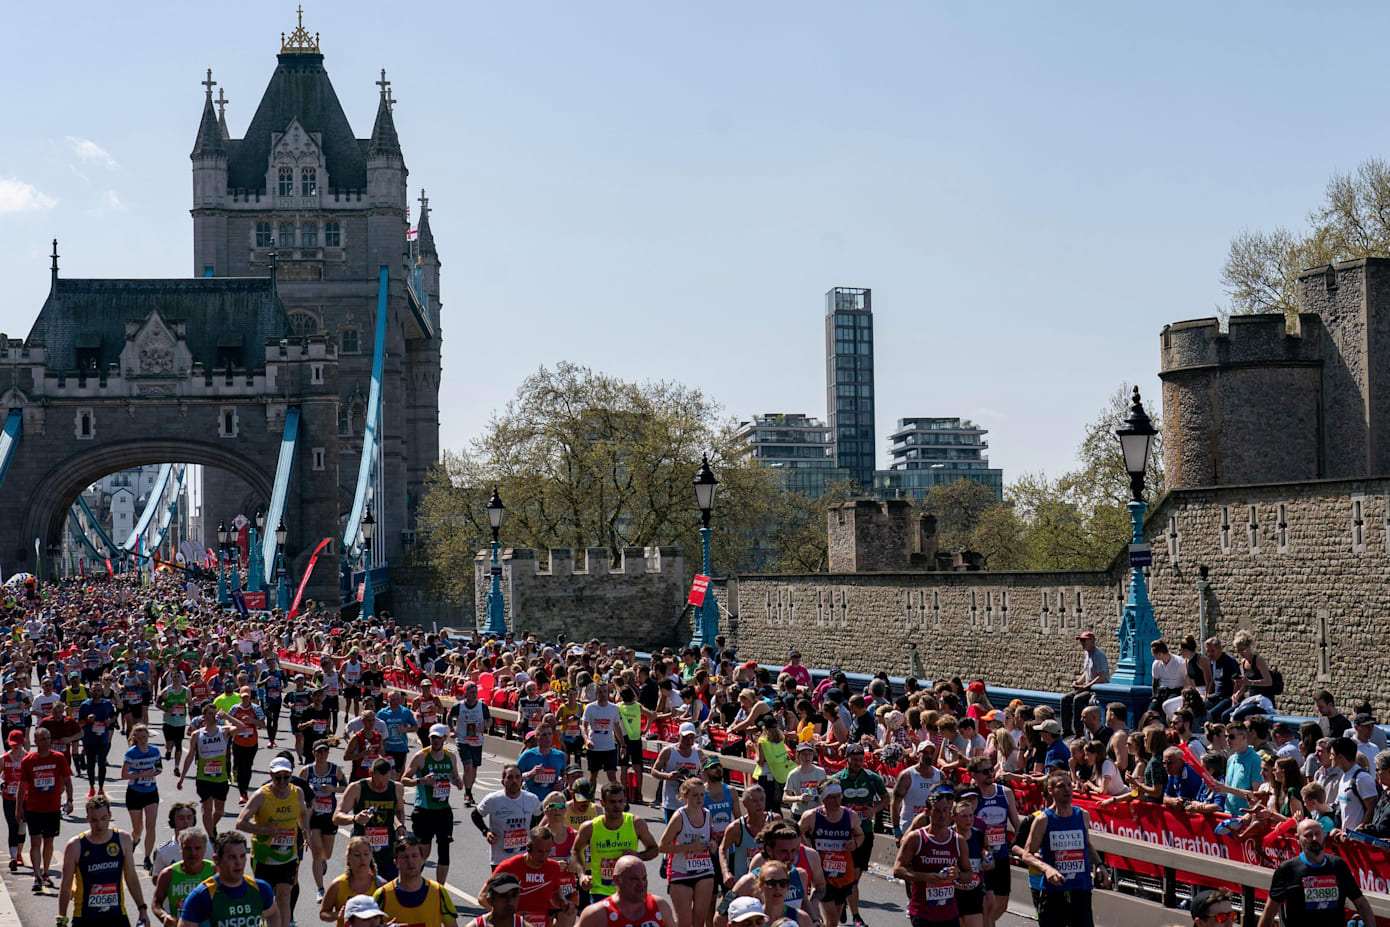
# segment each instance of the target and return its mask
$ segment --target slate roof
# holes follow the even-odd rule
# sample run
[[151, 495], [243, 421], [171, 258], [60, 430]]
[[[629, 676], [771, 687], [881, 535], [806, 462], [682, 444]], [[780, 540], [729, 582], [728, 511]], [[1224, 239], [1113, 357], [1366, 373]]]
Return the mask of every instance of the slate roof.
[[380, 101], [372, 132], [367, 149], [369, 154], [380, 153], [400, 153], [399, 139], [394, 124], [391, 107], [384, 94]]
[[206, 99], [194, 148], [189, 157], [196, 158], [200, 155], [226, 153], [224, 137], [213, 109], [211, 94]]
[[259, 368], [265, 364], [265, 340], [292, 335], [289, 319], [269, 278], [117, 279], [58, 279], [26, 339], [26, 343], [44, 342], [50, 370], [77, 370], [77, 348], [99, 347], [99, 363], [102, 370], [117, 362], [126, 342], [126, 321], [142, 322], [156, 309], [167, 323], [185, 322], [185, 335], [193, 360], [215, 370], [219, 346], [241, 345], [244, 366]]
[[264, 190], [273, 133], [282, 132], [296, 117], [307, 132], [321, 134], [328, 176], [326, 187], [344, 190], [365, 190], [367, 184], [365, 150], [367, 141], [356, 138], [341, 106], [325, 69], [322, 54], [293, 53], [277, 55], [278, 63], [243, 139], [225, 142], [229, 152], [228, 189]]

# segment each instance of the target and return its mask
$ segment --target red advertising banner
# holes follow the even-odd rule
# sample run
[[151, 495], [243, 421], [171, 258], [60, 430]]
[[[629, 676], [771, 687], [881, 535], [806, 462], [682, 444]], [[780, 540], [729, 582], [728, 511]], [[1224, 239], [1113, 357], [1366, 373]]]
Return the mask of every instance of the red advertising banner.
[[307, 565], [303, 576], [297, 590], [287, 617], [292, 618], [298, 614], [302, 598], [309, 579], [312, 574], [317, 560], [320, 554], [331, 542], [331, 538], [323, 538], [315, 549]]
[[710, 577], [702, 574], [696, 574], [693, 580], [688, 600], [688, 604], [698, 607], [702, 607], [710, 581]]
[[266, 610], [267, 592], [264, 590], [254, 592], [247, 591], [243, 593], [245, 604], [248, 610], [258, 611], [262, 611]]

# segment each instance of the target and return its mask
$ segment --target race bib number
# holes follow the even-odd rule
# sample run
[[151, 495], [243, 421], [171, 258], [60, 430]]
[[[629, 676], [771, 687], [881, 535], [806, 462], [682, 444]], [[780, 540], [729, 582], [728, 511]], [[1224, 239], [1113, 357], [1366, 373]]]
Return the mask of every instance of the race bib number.
[[270, 843], [271, 848], [277, 850], [292, 850], [295, 846], [295, 832], [291, 831], [287, 833], [280, 833], [272, 836]]
[[527, 830], [524, 826], [517, 828], [505, 828], [503, 832], [502, 845], [505, 850], [516, 851], [523, 849], [526, 845], [528, 837]]
[[173, 717], [183, 717], [186, 713], [186, 706], [183, 704], [178, 704], [170, 707], [169, 712]]
[[388, 828], [384, 827], [367, 827], [365, 830], [365, 835], [373, 850], [382, 850], [388, 847], [390, 840], [390, 836]]
[[106, 724], [102, 722], [94, 722], [91, 726], [91, 733], [95, 736], [101, 736], [105, 734], [106, 730]]
[[92, 885], [87, 896], [87, 907], [94, 909], [113, 908], [119, 906], [119, 883], [113, 882]]
[[427, 711], [421, 710], [421, 720], [422, 726], [429, 726], [435, 724], [438, 715], [433, 711]]
[[37, 776], [35, 779], [35, 788], [39, 791], [52, 791], [55, 787], [55, 777], [50, 774], [45, 776]]
[[600, 864], [600, 871], [601, 881], [606, 885], [611, 885], [613, 881], [613, 872], [618, 858], [603, 858]]
[[447, 781], [436, 781], [433, 787], [432, 794], [432, 799], [437, 802], [447, 803], [449, 801], [451, 784]]
[[991, 849], [995, 850], [1004, 845], [1007, 841], [1007, 831], [1006, 826], [1002, 824], [988, 826], [986, 831], [988, 843]]
[[1055, 860], [1054, 865], [1058, 872], [1067, 877], [1083, 874], [1086, 870], [1085, 833], [1079, 830], [1054, 831], [1048, 835]]
[[205, 760], [203, 767], [205, 775], [212, 777], [218, 777], [222, 775], [224, 767], [224, 758], [220, 757]]
[[554, 783], [556, 776], [554, 768], [546, 766], [539, 767], [534, 778], [537, 783], [541, 785], [549, 785]]
[[1302, 880], [1306, 908], [1318, 910], [1331, 910], [1340, 908], [1341, 893], [1338, 885], [1336, 876], [1332, 874], [1320, 874], [1316, 875], [1305, 876]]
[[522, 912], [521, 915], [522, 922], [528, 927], [546, 927], [548, 918], [546, 914], [542, 913], [528, 912]]
[[327, 724], [326, 720], [315, 720], [313, 723], [313, 732], [317, 734], [325, 733], [327, 729]]
[[843, 850], [823, 850], [822, 855], [822, 864], [826, 875], [832, 877], [844, 876], [849, 872], [850, 858], [849, 854]]
[[685, 866], [687, 874], [696, 875], [712, 871], [712, 861], [709, 852], [705, 851], [695, 851], [687, 853]]
[[313, 813], [321, 815], [332, 813], [334, 804], [332, 796], [316, 796], [313, 803], [312, 809]]
[[949, 903], [954, 897], [954, 885], [947, 885], [929, 886], [924, 889], [924, 899], [928, 904], [941, 905]]
[[611, 729], [611, 719], [605, 718], [598, 718], [593, 721], [592, 726], [594, 731], [601, 733], [608, 733]]
[[16, 799], [18, 794], [18, 783], [7, 783], [4, 787], [3, 796], [12, 800]]
[[478, 733], [478, 724], [469, 722], [465, 724], [465, 742], [469, 745], [476, 746], [481, 744], [481, 739]]

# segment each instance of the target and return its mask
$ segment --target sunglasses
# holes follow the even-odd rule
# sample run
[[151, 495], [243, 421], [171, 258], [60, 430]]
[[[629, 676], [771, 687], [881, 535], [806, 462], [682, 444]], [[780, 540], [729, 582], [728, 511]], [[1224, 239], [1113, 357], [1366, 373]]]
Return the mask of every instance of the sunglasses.
[[790, 878], [786, 878], [784, 879], [768, 879], [763, 881], [762, 884], [770, 887], [785, 888], [789, 888], [790, 884]]
[[1238, 919], [1238, 915], [1233, 912], [1207, 914], [1203, 918], [1217, 924], [1235, 924]]
[[288, 781], [291, 777], [291, 775], [287, 773], [279, 773], [271, 775], [272, 781]]

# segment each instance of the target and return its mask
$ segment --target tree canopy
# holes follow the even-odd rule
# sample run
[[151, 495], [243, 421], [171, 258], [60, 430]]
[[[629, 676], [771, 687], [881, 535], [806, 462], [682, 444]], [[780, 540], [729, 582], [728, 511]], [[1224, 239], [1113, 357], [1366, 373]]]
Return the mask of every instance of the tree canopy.
[[1354, 173], [1334, 174], [1326, 186], [1323, 202], [1309, 212], [1306, 232], [1295, 232], [1281, 226], [1270, 231], [1244, 230], [1232, 239], [1222, 274], [1233, 314], [1282, 312], [1291, 318], [1297, 313], [1296, 282], [1301, 271], [1335, 262], [1368, 257], [1390, 257], [1390, 163], [1374, 157], [1360, 164]]

